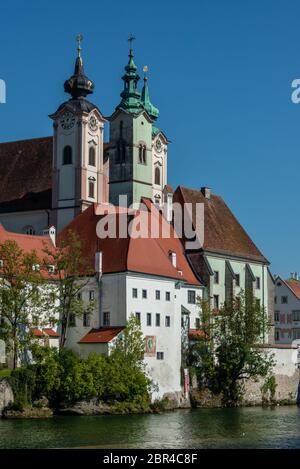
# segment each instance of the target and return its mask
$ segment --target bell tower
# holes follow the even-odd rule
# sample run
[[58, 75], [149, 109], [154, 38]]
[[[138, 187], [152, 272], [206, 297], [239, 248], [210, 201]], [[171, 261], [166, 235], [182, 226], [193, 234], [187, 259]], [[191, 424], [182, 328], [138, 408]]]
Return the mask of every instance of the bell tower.
[[52, 212], [53, 217], [52, 222], [59, 231], [77, 215], [84, 210], [92, 203], [108, 201], [107, 170], [103, 162], [103, 131], [105, 119], [97, 106], [86, 99], [87, 95], [93, 94], [94, 83], [85, 75], [81, 53], [81, 46], [82, 36], [78, 34], [77, 39], [78, 45], [74, 73], [64, 84], [64, 91], [71, 95], [70, 99], [59, 106], [56, 112], [49, 116], [53, 121], [54, 136], [53, 141]]
[[125, 67], [125, 73], [122, 78], [124, 84], [124, 88], [121, 94], [121, 101], [112, 115], [109, 119], [110, 123], [110, 139], [108, 152], [110, 173], [109, 180], [109, 201], [115, 205], [119, 205], [119, 196], [123, 195], [127, 195], [127, 205], [134, 203], [139, 203], [142, 196], [152, 198], [152, 124], [153, 120], [145, 110], [141, 100], [141, 94], [137, 87], [138, 82], [140, 78], [137, 72], [137, 68], [134, 62], [134, 56], [132, 44], [134, 37], [130, 35], [129, 40], [130, 46], [128, 63]]

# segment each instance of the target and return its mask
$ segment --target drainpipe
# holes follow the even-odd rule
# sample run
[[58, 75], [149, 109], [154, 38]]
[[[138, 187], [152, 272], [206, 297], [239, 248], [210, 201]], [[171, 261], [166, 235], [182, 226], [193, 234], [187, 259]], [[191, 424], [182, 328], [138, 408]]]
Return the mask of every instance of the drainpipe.
[[102, 263], [103, 253], [100, 251], [95, 253], [95, 266], [96, 278], [98, 285], [99, 292], [98, 296], [99, 306], [99, 327], [103, 326], [102, 325], [102, 297], [102, 273], [103, 275]]

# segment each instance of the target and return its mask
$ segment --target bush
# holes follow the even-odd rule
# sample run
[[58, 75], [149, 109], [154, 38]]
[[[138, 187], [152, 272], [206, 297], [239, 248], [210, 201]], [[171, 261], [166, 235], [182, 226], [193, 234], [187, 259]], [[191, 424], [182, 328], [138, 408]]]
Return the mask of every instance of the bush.
[[149, 400], [150, 379], [145, 375], [143, 368], [129, 360], [120, 353], [113, 354], [109, 357], [101, 355], [91, 354], [85, 359], [81, 358], [69, 350], [64, 349], [59, 352], [55, 349], [37, 347], [34, 351], [34, 364], [26, 365], [12, 372], [10, 380], [15, 396], [15, 406], [20, 410], [31, 405], [33, 401], [46, 397], [54, 408], [64, 403], [71, 404], [77, 401], [95, 398], [108, 403], [125, 402], [130, 403], [137, 408], [144, 407]]
[[34, 398], [34, 392], [35, 388], [36, 376], [35, 370], [28, 366], [29, 367], [23, 367], [12, 371], [11, 375], [8, 379], [13, 391], [14, 395], [14, 401], [13, 408], [16, 410], [22, 410], [27, 407], [31, 405]]

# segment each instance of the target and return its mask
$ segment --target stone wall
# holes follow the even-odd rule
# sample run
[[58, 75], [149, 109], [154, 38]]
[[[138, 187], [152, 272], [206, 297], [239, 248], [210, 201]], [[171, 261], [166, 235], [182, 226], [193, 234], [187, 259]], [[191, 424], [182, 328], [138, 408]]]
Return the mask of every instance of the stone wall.
[[10, 386], [6, 380], [4, 378], [0, 378], [0, 418], [2, 415], [3, 411], [9, 404], [13, 402], [14, 398], [12, 390]]
[[[300, 386], [299, 388], [300, 372], [298, 367], [299, 357], [297, 347], [292, 347], [288, 346], [270, 346], [264, 348], [263, 352], [267, 354], [273, 354], [275, 362], [274, 373], [275, 380], [277, 385], [274, 396], [272, 400], [280, 404], [289, 403], [293, 404], [300, 403]], [[260, 379], [258, 382], [248, 381], [245, 384], [244, 405], [260, 405], [264, 399], [271, 399], [270, 393], [264, 396], [261, 388], [265, 381], [264, 379]]]

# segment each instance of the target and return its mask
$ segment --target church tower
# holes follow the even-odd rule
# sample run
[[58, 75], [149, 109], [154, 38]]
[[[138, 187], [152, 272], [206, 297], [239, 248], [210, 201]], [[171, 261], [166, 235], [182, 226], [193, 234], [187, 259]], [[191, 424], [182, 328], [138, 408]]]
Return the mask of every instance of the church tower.
[[85, 75], [80, 44], [83, 36], [77, 36], [78, 45], [74, 73], [64, 84], [64, 91], [72, 96], [59, 107], [55, 113], [49, 116], [53, 121], [54, 134], [53, 143], [53, 180], [52, 203], [53, 224], [60, 230], [78, 214], [87, 208], [91, 203], [108, 201], [107, 166], [103, 161], [103, 131], [105, 119], [97, 106], [86, 99], [87, 95], [93, 93], [94, 83]]
[[[153, 152], [153, 143], [159, 132], [153, 126], [159, 111], [150, 103], [147, 76], [144, 80], [144, 87], [142, 93], [138, 91], [137, 85], [140, 78], [134, 60], [132, 43], [134, 39], [131, 35], [130, 39], [129, 62], [125, 67], [125, 73], [122, 78], [124, 82], [124, 88], [121, 94], [121, 101], [110, 118], [110, 139], [108, 151], [109, 163], [109, 201], [116, 205], [120, 205], [119, 196], [127, 195], [127, 205], [134, 203], [139, 203], [142, 197], [153, 199], [153, 193], [155, 178], [154, 157]], [[163, 175], [159, 178], [156, 170], [156, 187], [161, 195], [164, 179]], [[157, 166], [162, 162], [157, 158]]]

